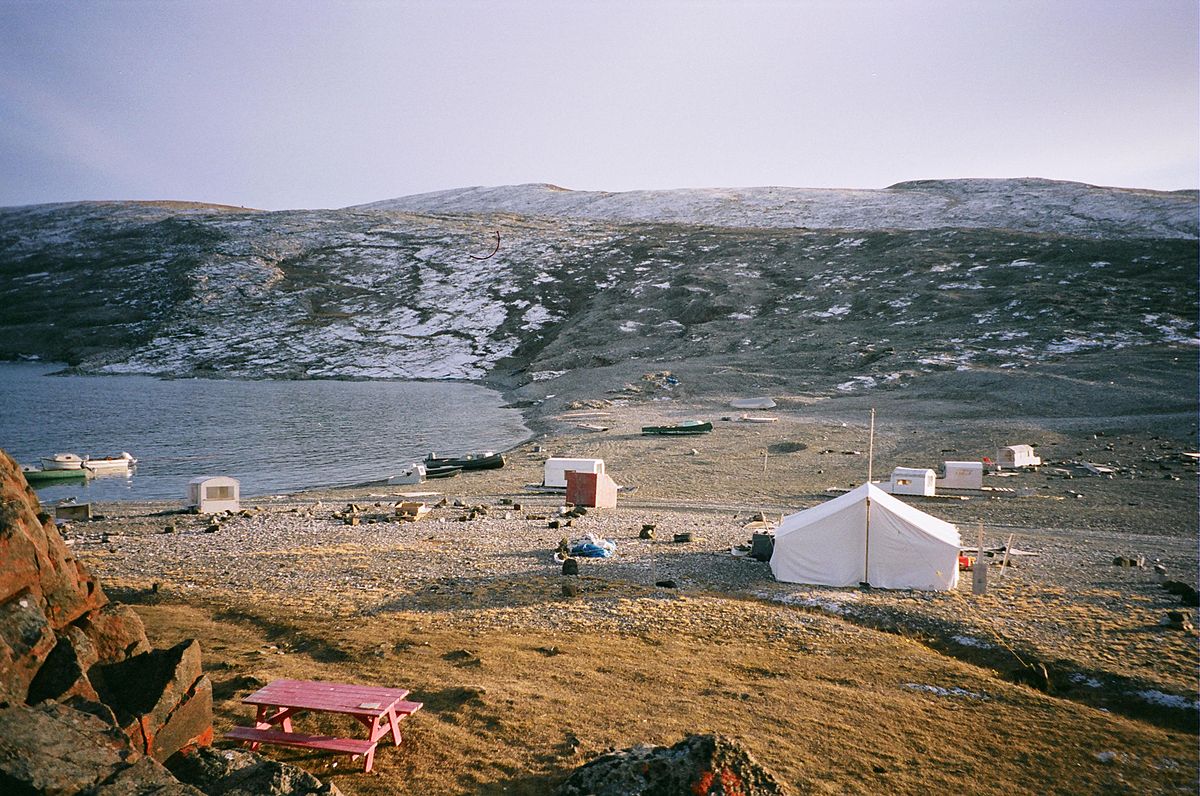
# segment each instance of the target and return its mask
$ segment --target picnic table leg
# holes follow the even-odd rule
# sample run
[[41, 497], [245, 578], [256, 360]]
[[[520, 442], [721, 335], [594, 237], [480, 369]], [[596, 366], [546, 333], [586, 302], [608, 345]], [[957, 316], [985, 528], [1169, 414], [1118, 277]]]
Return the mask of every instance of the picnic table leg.
[[364, 773], [370, 773], [373, 767], [373, 760], [375, 749], [373, 746], [365, 755], [364, 768]]
[[279, 708], [277, 713], [270, 715], [273, 706], [263, 705], [259, 705], [257, 711], [255, 729], [270, 729], [275, 721], [279, 721], [283, 731], [288, 732], [292, 732], [291, 716], [295, 711], [289, 708]]
[[388, 712], [388, 717], [395, 746], [400, 746], [402, 739], [399, 728], [399, 722], [395, 709]]

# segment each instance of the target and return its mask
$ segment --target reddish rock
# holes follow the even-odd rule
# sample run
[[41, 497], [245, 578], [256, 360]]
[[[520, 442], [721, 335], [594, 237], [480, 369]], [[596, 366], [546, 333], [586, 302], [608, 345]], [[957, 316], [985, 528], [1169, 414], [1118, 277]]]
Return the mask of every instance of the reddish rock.
[[55, 630], [59, 630], [79, 617], [104, 605], [107, 600], [94, 577], [72, 556], [62, 541], [49, 515], [42, 513], [37, 499], [13, 459], [0, 450], [0, 592], [0, 601], [6, 601], [21, 592], [28, 591], [41, 605], [43, 612]]
[[19, 592], [0, 605], [0, 702], [24, 702], [30, 685], [46, 658], [55, 646], [57, 639], [43, 611], [39, 600], [27, 590]]
[[782, 796], [788, 791], [738, 743], [719, 735], [691, 735], [671, 747], [641, 746], [600, 756], [575, 770], [559, 789], [558, 796], [655, 796], [669, 794], [687, 794], [697, 796]]
[[30, 683], [25, 702], [32, 704], [48, 699], [61, 700], [74, 696], [95, 701], [98, 697], [87, 676], [87, 669], [96, 662], [95, 649], [88, 638], [76, 628], [70, 626], [67, 633], [57, 633], [57, 642]]
[[121, 604], [109, 604], [98, 610], [87, 615], [78, 624], [94, 645], [99, 661], [106, 663], [124, 660], [132, 656], [150, 651], [152, 647], [147, 638], [142, 620], [131, 607]]
[[202, 672], [200, 646], [195, 640], [182, 642], [169, 650], [157, 650], [133, 656], [123, 661], [98, 664], [91, 669], [91, 679], [103, 702], [112, 708], [120, 724], [139, 750], [162, 761], [183, 747], [212, 743], [212, 683]]

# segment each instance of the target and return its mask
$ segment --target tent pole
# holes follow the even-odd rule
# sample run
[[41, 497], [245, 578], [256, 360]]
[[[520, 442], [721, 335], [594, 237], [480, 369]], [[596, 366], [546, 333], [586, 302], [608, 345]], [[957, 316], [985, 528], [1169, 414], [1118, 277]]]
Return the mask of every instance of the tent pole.
[[870, 487], [868, 482], [868, 493], [865, 501], [866, 511], [865, 536], [864, 567], [864, 573], [862, 583], [869, 586], [869, 551], [870, 529], [871, 504], [869, 491]]
[[875, 422], [875, 408], [870, 409], [870, 429], [869, 440], [868, 463], [868, 483], [872, 482], [873, 470], [873, 445]]
[[869, 551], [871, 506], [869, 490], [873, 474], [873, 448], [875, 421], [875, 411], [873, 407], [870, 411], [870, 427], [868, 457], [868, 492], [865, 503], [866, 507], [864, 558], [864, 573], [862, 583], [869, 585]]

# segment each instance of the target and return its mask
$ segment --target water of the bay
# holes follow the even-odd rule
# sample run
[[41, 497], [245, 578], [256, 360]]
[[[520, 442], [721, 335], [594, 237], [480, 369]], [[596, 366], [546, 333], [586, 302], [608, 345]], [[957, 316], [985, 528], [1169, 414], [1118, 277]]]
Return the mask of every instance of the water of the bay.
[[77, 483], [38, 488], [39, 499], [48, 504], [72, 496], [80, 501], [185, 500], [188, 481], [198, 476], [227, 475], [239, 479], [243, 496], [284, 493], [311, 487], [354, 484], [387, 477], [431, 451], [443, 453], [507, 449], [530, 435], [517, 410], [503, 408], [500, 394], [477, 385], [454, 382], [352, 381], [270, 381], [183, 379], [166, 380], [140, 376], [55, 376], [62, 366], [39, 363], [0, 363], [0, 447], [22, 464], [38, 465], [40, 458], [64, 452], [103, 457], [128, 451], [140, 461], [131, 477], [104, 476]]

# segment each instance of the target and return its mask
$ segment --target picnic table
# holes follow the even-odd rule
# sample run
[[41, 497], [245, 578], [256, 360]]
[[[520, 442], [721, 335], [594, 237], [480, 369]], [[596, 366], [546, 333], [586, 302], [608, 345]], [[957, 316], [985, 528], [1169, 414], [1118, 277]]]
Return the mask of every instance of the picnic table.
[[[422, 708], [423, 703], [404, 700], [410, 692], [403, 689], [319, 681], [279, 679], [242, 699], [243, 703], [258, 706], [254, 727], [236, 727], [223, 737], [246, 742], [255, 750], [262, 743], [315, 749], [364, 757], [364, 772], [371, 772], [376, 744], [390, 732], [395, 746], [402, 744], [399, 722]], [[349, 738], [293, 733], [292, 717], [303, 711], [334, 713], [352, 716], [368, 728], [368, 738]]]

